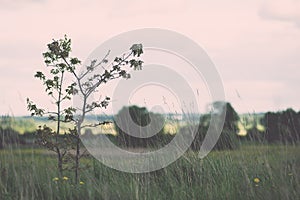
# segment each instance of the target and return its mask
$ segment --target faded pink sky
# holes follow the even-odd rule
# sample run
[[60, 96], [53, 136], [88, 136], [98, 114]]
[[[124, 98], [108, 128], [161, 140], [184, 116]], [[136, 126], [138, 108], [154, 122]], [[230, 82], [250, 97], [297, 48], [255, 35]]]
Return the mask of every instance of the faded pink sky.
[[169, 29], [188, 36], [204, 48], [215, 64], [223, 80], [227, 100], [231, 102], [238, 112], [256, 112], [285, 109], [291, 107], [296, 110], [300, 110], [300, 95], [298, 87], [300, 80], [300, 0], [229, 0], [225, 1], [217, 0], [206, 1], [190, 0], [166, 0], [162, 1], [144, 0], [111, 1], [81, 0], [66, 1], [52, 0], [0, 0], [0, 71], [0, 115], [8, 114], [13, 115], [27, 115], [25, 99], [29, 96], [39, 104], [49, 104], [48, 100], [42, 92], [43, 88], [33, 77], [36, 70], [43, 70], [44, 66], [41, 53], [45, 51], [45, 46], [53, 38], [61, 38], [65, 33], [73, 39], [73, 54], [84, 60], [99, 44], [117, 34], [134, 29], [152, 27]]

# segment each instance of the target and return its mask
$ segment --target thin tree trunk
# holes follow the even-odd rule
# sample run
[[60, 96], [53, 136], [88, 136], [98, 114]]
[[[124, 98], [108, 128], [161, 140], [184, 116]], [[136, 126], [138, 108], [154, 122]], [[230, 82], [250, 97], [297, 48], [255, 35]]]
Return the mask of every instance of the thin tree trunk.
[[80, 139], [79, 134], [76, 139], [76, 149], [75, 164], [75, 183], [78, 184], [79, 182], [79, 167], [80, 151]]
[[58, 148], [57, 158], [58, 160], [58, 165], [59, 177], [62, 177], [62, 170], [63, 172], [62, 163], [62, 157], [60, 152]]
[[[55, 141], [56, 139], [56, 145], [58, 142], [58, 137], [60, 132], [61, 112], [61, 106], [60, 108], [61, 103], [62, 87], [64, 75], [64, 73], [62, 70], [61, 74], [61, 78], [59, 87], [59, 91], [57, 105], [57, 127]], [[56, 148], [57, 151], [58, 167], [59, 176], [62, 176], [63, 167], [62, 166], [62, 155], [58, 146]]]
[[84, 95], [82, 110], [82, 115], [78, 122], [77, 127], [76, 147], [75, 164], [75, 172], [74, 170], [75, 176], [75, 183], [78, 184], [79, 182], [79, 177], [80, 153], [80, 137], [82, 128], [82, 124], [84, 121], [86, 113], [86, 107], [88, 95]]

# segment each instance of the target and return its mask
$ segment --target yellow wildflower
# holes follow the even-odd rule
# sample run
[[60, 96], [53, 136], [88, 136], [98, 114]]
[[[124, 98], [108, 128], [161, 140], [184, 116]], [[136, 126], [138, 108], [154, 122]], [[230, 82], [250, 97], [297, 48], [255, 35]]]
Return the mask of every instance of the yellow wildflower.
[[84, 185], [84, 182], [82, 181], [79, 182], [80, 185]]
[[63, 180], [68, 180], [69, 178], [65, 176], [64, 175]]
[[256, 177], [256, 178], [253, 179], [254, 183], [259, 183], [260, 181], [260, 179]]
[[58, 181], [59, 179], [60, 178], [56, 177], [51, 180], [55, 181]]

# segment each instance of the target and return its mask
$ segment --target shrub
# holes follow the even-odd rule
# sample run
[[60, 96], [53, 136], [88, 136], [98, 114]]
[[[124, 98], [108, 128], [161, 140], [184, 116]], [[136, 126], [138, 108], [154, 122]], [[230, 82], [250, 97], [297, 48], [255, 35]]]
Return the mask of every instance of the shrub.
[[[131, 106], [129, 107], [123, 107], [118, 113], [115, 117], [114, 123], [115, 123], [116, 130], [118, 134], [116, 137], [117, 142], [120, 146], [131, 147], [156, 147], [161, 146], [169, 142], [172, 138], [172, 136], [163, 133], [163, 128], [157, 133], [153, 136], [146, 138], [142, 138], [133, 136], [128, 134], [129, 131], [133, 131], [136, 133], [133, 135], [141, 136], [146, 134], [139, 130], [133, 129], [129, 124], [129, 120], [131, 120], [139, 127], [145, 127], [151, 123], [151, 126], [147, 127], [146, 131], [150, 134], [153, 132], [156, 127], [163, 127], [164, 121], [164, 117], [160, 114], [149, 112], [145, 107]], [[131, 119], [129, 119], [127, 113], [129, 112]], [[122, 130], [121, 126], [124, 130], [124, 126], [126, 129], [126, 131]]]

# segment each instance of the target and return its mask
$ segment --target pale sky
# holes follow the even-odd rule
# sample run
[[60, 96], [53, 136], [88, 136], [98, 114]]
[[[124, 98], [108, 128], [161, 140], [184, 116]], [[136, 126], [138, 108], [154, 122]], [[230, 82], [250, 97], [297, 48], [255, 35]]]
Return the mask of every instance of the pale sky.
[[100, 44], [115, 35], [128, 31], [141, 28], [160, 28], [172, 30], [187, 36], [204, 48], [216, 66], [223, 81], [227, 101], [231, 102], [234, 107], [239, 113], [273, 111], [282, 110], [290, 107], [300, 111], [300, 93], [298, 87], [300, 80], [300, 0], [213, 0], [209, 1], [195, 0], [166, 0], [162, 1], [146, 0], [107, 1], [91, 0], [87, 1], [81, 0], [64, 1], [54, 0], [0, 0], [0, 107], [0, 115], [28, 115], [26, 108], [26, 97], [30, 97], [39, 104], [49, 104], [39, 81], [33, 78], [35, 71], [46, 69], [41, 55], [46, 49], [46, 45], [54, 38], [60, 38], [65, 34], [72, 38], [73, 44], [73, 54], [83, 60]]

